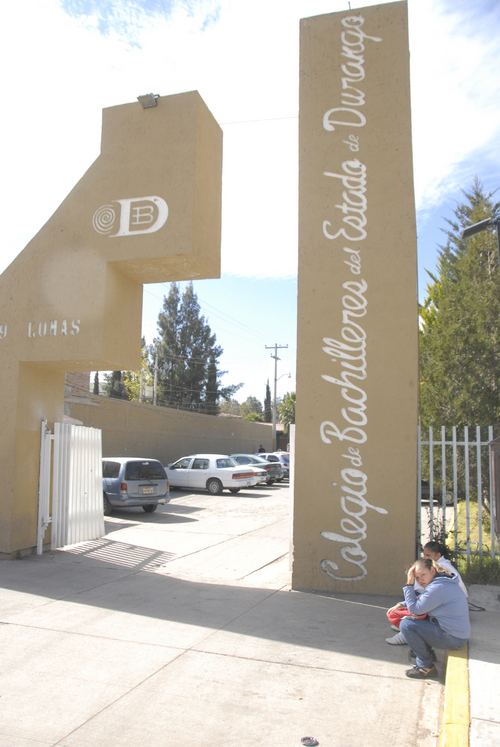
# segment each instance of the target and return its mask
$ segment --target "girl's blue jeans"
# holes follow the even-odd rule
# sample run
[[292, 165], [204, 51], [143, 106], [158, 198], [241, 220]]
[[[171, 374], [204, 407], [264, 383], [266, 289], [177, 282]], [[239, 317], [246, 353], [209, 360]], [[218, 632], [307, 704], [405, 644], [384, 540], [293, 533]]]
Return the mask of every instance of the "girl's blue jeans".
[[407, 643], [416, 655], [416, 662], [419, 667], [424, 668], [432, 667], [432, 648], [445, 649], [457, 649], [461, 648], [466, 644], [468, 639], [464, 639], [458, 638], [448, 633], [441, 628], [437, 622], [431, 622], [430, 618], [420, 619], [414, 619], [410, 617], [404, 617], [400, 623], [400, 631]]

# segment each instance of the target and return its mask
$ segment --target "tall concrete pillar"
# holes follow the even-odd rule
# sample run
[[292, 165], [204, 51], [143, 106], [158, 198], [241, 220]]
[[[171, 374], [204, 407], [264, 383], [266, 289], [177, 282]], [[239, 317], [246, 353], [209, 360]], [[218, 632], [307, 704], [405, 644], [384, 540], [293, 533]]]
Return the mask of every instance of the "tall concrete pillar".
[[411, 138], [407, 2], [394, 3], [303, 19], [301, 27], [300, 86], [300, 200], [296, 441], [293, 588], [331, 591], [389, 593], [397, 592], [404, 581], [404, 565], [414, 559], [415, 548], [418, 367], [417, 262]]

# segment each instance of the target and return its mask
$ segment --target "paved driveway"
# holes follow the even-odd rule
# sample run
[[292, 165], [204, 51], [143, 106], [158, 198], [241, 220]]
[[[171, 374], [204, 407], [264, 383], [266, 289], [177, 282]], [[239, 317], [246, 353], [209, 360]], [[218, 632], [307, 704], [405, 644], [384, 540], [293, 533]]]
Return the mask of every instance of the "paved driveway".
[[171, 503], [159, 507], [154, 514], [146, 514], [141, 508], [118, 511], [106, 519], [106, 539], [162, 553], [151, 559], [156, 571], [191, 580], [207, 580], [254, 585], [284, 585], [288, 583], [289, 519], [290, 508], [288, 482], [269, 487], [257, 487], [243, 490], [235, 496], [226, 491], [218, 496], [212, 496], [205, 492], [171, 491]]
[[406, 647], [388, 646], [384, 640], [389, 632], [384, 611], [395, 599], [371, 596], [311, 594], [290, 591], [288, 563], [289, 490], [286, 484], [218, 496], [176, 492], [171, 503], [150, 515], [135, 509], [114, 514], [106, 522], [107, 535], [99, 540], [20, 560], [0, 562], [0, 744], [12, 747], [172, 747], [182, 744], [210, 747], [300, 746], [302, 737], [314, 736], [322, 747], [377, 747], [387, 744], [403, 747], [436, 747], [442, 683], [412, 681], [405, 677]]

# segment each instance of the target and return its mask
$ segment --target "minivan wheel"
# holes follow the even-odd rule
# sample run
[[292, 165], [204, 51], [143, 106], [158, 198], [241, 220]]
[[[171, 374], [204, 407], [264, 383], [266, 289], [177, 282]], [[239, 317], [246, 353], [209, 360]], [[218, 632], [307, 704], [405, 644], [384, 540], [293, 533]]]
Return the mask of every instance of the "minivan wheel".
[[113, 509], [112, 505], [109, 500], [106, 494], [107, 493], [103, 493], [103, 510], [104, 516], [108, 516], [112, 513]]
[[217, 479], [210, 479], [207, 483], [207, 489], [210, 494], [214, 495], [218, 495], [222, 493], [223, 487], [221, 482]]
[[150, 505], [146, 505], [142, 506], [143, 510], [148, 513], [150, 513], [154, 512], [157, 508], [157, 505], [159, 504], [148, 504]]

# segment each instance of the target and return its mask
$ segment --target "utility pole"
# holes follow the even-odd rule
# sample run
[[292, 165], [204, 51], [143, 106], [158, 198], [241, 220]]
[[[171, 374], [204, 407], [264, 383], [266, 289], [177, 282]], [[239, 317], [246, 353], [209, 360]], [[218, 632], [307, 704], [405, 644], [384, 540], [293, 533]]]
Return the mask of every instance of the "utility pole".
[[277, 408], [277, 361], [281, 359], [278, 358], [277, 351], [279, 349], [284, 349], [288, 348], [288, 344], [284, 346], [279, 346], [276, 342], [274, 346], [265, 346], [265, 349], [274, 349], [274, 356], [271, 352], [271, 356], [275, 361], [274, 386], [273, 416], [272, 425], [272, 432], [273, 450], [277, 449], [276, 448], [276, 430]]
[[158, 353], [156, 353], [155, 356], [154, 380], [153, 395], [153, 405], [157, 405], [157, 391], [158, 369]]

